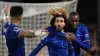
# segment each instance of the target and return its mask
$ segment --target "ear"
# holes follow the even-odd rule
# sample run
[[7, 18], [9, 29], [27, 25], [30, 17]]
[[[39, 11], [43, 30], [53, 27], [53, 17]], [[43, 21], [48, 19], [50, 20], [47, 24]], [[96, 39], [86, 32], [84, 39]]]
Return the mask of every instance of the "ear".
[[22, 16], [19, 16], [19, 20], [22, 20]]

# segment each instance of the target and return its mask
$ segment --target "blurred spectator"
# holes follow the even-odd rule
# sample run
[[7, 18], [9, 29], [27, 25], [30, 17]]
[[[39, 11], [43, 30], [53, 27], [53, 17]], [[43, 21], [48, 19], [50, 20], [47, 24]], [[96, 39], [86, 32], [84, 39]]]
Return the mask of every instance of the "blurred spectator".
[[94, 25], [90, 25], [89, 28], [89, 32], [90, 36], [91, 44], [90, 52], [91, 56], [99, 56], [97, 55], [98, 49], [96, 38], [96, 26]]

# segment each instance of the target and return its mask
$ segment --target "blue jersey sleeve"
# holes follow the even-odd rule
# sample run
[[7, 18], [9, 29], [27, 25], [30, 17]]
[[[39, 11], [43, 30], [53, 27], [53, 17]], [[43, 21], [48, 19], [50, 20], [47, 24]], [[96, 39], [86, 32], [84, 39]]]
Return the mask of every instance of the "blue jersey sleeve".
[[20, 31], [22, 30], [18, 27], [14, 27], [11, 33], [12, 39], [18, 39], [19, 35], [18, 37]]
[[4, 28], [5, 28], [9, 27], [10, 23], [10, 21], [9, 23], [8, 21], [4, 23]]
[[8, 21], [4, 23], [2, 30], [2, 35], [5, 35], [6, 31], [10, 24]]
[[58, 37], [65, 38], [66, 36], [66, 34], [62, 32], [57, 32], [55, 28], [49, 26], [49, 27], [46, 28], [47, 31], [48, 29], [49, 35], [54, 36], [56, 35]]
[[75, 56], [75, 53], [73, 47], [72, 42], [69, 42], [68, 45], [68, 56]]
[[58, 37], [62, 38], [66, 38], [66, 34], [62, 32], [59, 32], [55, 35]]
[[35, 56], [46, 44], [47, 46], [47, 40], [48, 42], [47, 38], [49, 36], [44, 37], [46, 38], [43, 38], [37, 46], [37, 47], [33, 49], [33, 50], [30, 54], [29, 56]]
[[82, 42], [80, 39], [76, 38], [75, 37], [75, 42], [78, 43], [81, 48], [87, 51], [91, 50], [90, 49], [90, 40], [88, 30], [86, 26], [82, 26], [82, 30], [81, 28], [83, 37]]
[[57, 32], [56, 29], [50, 26], [45, 29], [48, 30], [49, 34], [49, 35], [54, 36], [55, 36]]
[[85, 26], [82, 28], [84, 37], [82, 41], [85, 42], [91, 41], [90, 40], [90, 39], [87, 27]]
[[2, 27], [2, 36], [5, 35], [4, 29]]

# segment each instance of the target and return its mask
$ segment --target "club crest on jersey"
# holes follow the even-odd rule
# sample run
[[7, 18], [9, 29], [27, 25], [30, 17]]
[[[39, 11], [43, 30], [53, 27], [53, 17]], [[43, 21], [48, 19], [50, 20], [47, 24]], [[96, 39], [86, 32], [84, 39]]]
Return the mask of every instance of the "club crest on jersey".
[[18, 32], [20, 30], [17, 26], [16, 28], [15, 26], [14, 31]]

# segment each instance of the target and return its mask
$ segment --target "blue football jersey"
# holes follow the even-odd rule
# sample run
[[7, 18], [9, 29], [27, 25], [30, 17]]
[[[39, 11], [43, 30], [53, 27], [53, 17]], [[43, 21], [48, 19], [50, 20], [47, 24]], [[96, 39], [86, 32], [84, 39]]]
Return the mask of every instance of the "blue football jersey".
[[[43, 38], [37, 46], [38, 47], [34, 48], [32, 52], [31, 52], [29, 56], [35, 56], [43, 47], [47, 45], [49, 53], [49, 56], [68, 56], [68, 46], [67, 42], [65, 38], [57, 35], [57, 33], [61, 34], [54, 29], [55, 28], [48, 27], [47, 29], [50, 33], [44, 38]], [[52, 32], [52, 33], [51, 34], [51, 32]], [[63, 33], [63, 35], [64, 35], [64, 34]], [[66, 34], [65, 33], [65, 35], [66, 35]]]
[[20, 27], [13, 24], [10, 24], [6, 31], [5, 35], [6, 39], [6, 44], [8, 49], [9, 55], [10, 56], [25, 56], [25, 51], [24, 42], [24, 38], [18, 38], [18, 35], [21, 30], [21, 28]]
[[90, 47], [90, 40], [88, 31], [87, 27], [83, 24], [79, 23], [75, 31], [72, 32], [74, 33], [76, 37], [72, 44], [73, 44], [74, 49], [75, 53], [75, 56], [81, 56], [80, 52], [80, 48], [84, 49], [85, 51], [89, 51]]
[[5, 35], [5, 33], [10, 24], [11, 23], [7, 21], [7, 22], [4, 23], [2, 30], [2, 35]]

